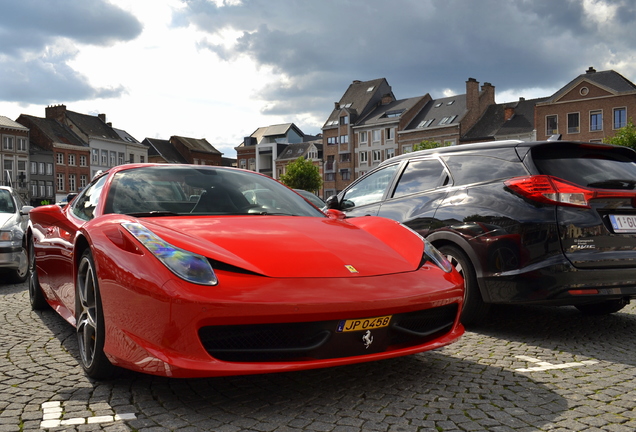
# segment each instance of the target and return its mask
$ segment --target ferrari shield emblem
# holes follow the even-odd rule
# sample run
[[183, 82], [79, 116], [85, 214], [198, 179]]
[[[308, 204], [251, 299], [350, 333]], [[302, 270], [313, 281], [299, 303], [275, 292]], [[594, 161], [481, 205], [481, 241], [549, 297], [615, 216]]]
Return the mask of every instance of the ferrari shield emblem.
[[357, 269], [354, 266], [350, 265], [345, 265], [346, 268], [352, 273], [358, 273]]

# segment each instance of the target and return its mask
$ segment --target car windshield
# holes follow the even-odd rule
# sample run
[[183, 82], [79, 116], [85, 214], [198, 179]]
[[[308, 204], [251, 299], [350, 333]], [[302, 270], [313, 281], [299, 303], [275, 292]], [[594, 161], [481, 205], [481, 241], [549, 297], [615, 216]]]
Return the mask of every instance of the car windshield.
[[15, 213], [16, 209], [12, 199], [11, 194], [8, 190], [0, 189], [0, 213]]
[[107, 198], [104, 213], [128, 214], [137, 216], [204, 215], [266, 215], [325, 216], [321, 212], [310, 205], [295, 193], [271, 178], [254, 173], [230, 168], [190, 166], [166, 166], [161, 165], [136, 168], [120, 171], [114, 175]]
[[538, 147], [532, 151], [535, 163], [541, 173], [558, 177], [575, 183], [581, 186], [604, 189], [626, 189], [631, 190], [636, 189], [636, 155], [630, 150], [623, 148], [600, 147], [591, 145], [565, 145], [558, 147]]

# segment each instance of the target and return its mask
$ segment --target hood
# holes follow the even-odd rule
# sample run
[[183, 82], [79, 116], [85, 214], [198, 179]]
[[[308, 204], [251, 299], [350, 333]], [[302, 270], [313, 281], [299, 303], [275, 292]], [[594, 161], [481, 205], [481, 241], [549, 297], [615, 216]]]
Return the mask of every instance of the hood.
[[8, 229], [12, 227], [16, 222], [16, 215], [13, 213], [0, 213], [0, 229]]
[[211, 217], [202, 216], [193, 218], [145, 218], [138, 221], [175, 246], [194, 252], [215, 260], [269, 277], [362, 277], [413, 271], [420, 266], [425, 246], [420, 238], [396, 222], [385, 218], [367, 217], [343, 220], [315, 217], [268, 216]]

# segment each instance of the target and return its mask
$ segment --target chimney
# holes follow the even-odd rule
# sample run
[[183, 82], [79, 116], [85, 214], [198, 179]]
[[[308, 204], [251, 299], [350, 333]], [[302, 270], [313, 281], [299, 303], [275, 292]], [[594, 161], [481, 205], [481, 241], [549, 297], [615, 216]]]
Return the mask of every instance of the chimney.
[[586, 74], [591, 74], [596, 72], [596, 70], [592, 67], [590, 66], [588, 70], [587, 69]]
[[106, 123], [106, 114], [102, 113], [100, 114], [98, 114], [98, 118], [103, 122]]
[[393, 102], [393, 98], [391, 94], [389, 93], [386, 94], [382, 96], [381, 105], [385, 105], [390, 103]]
[[66, 106], [62, 104], [62, 105], [51, 106], [47, 106], [45, 110], [45, 119], [53, 119], [59, 121], [60, 123], [64, 123], [65, 114], [66, 112]]
[[335, 110], [339, 110], [340, 109], [340, 105], [339, 102], [335, 102], [334, 104], [334, 108]]
[[487, 82], [485, 82], [482, 87], [483, 97], [484, 95], [484, 101], [482, 101], [486, 104], [481, 106], [484, 106], [491, 105], [495, 103], [495, 88], [491, 83]]
[[506, 106], [504, 109], [504, 121], [508, 121], [509, 120], [514, 116], [515, 112], [515, 108], [510, 106]]
[[477, 110], [479, 105], [479, 83], [473, 78], [469, 78], [466, 82], [466, 104], [467, 110], [471, 111], [473, 109]]

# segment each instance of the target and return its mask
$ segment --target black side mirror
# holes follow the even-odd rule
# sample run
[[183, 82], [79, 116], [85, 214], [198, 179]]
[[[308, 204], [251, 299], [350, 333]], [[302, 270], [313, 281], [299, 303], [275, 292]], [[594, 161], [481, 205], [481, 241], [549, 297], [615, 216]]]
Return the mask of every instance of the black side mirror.
[[326, 208], [331, 209], [339, 209], [339, 203], [337, 195], [334, 195], [330, 196], [325, 200]]

